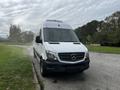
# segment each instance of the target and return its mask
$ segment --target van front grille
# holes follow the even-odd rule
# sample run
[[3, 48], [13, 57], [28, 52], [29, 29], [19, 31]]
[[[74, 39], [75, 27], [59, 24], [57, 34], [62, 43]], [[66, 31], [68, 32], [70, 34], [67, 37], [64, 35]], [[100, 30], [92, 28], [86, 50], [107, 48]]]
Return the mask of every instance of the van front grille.
[[70, 53], [58, 53], [59, 57], [62, 61], [73, 61], [71, 62], [82, 60], [84, 57], [85, 53], [83, 52], [74, 52]]

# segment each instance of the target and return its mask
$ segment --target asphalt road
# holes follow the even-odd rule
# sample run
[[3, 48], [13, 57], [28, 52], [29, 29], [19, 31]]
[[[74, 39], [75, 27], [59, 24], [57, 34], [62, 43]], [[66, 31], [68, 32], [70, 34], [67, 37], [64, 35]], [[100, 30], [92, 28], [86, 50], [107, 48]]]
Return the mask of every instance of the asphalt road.
[[[120, 55], [112, 54], [96, 53], [94, 53], [90, 52], [90, 57], [91, 61], [90, 68], [84, 72], [83, 73], [75, 74], [73, 73], [68, 75], [64, 74], [58, 75], [53, 74], [48, 77], [45, 77], [45, 78], [40, 75], [40, 71], [39, 67], [40, 67], [36, 59], [33, 59], [34, 63], [35, 63], [35, 67], [38, 73], [38, 75], [43, 83], [44, 85], [44, 90], [120, 90]], [[33, 50], [29, 49], [30, 55], [33, 56], [32, 51]]]

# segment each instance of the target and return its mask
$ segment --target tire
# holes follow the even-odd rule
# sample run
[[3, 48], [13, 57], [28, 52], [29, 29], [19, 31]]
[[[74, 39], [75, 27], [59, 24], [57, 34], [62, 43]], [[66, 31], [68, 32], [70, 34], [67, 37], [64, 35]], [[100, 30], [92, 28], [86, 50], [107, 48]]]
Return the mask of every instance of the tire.
[[78, 73], [84, 73], [84, 70], [83, 70]]
[[36, 55], [34, 49], [33, 50], [33, 55], [35, 59], [36, 57]]
[[47, 76], [47, 72], [46, 68], [42, 62], [40, 65], [40, 72], [43, 77], [46, 77]]

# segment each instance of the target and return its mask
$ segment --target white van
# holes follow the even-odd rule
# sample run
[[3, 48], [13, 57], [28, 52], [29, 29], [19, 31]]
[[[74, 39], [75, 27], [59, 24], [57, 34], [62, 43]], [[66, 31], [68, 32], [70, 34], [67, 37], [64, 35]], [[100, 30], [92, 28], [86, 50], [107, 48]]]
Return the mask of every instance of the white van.
[[37, 58], [38, 61], [40, 65], [40, 71], [43, 76], [47, 75], [49, 71], [50, 72], [81, 72], [89, 68], [89, 61], [90, 63], [88, 49], [79, 41], [76, 35], [72, 29], [69, 25], [61, 21], [57, 20], [48, 20], [44, 22], [39, 32], [35, 37], [34, 43], [33, 45], [33, 49], [34, 57]]

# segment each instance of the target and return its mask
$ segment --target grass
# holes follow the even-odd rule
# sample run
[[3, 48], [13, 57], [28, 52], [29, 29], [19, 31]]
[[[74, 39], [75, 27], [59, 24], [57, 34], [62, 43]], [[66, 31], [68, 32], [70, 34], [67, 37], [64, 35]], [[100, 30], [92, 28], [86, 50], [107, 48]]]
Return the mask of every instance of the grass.
[[25, 45], [29, 46], [33, 44], [31, 43], [26, 43], [14, 42], [1, 42], [1, 44], [12, 45]]
[[120, 54], [120, 47], [111, 47], [103, 46], [99, 46], [87, 45], [88, 50], [94, 52], [107, 53], [116, 54]]
[[24, 53], [24, 50], [21, 48], [9, 46], [2, 44], [0, 44], [0, 90], [34, 90], [33, 80], [32, 67], [31, 62], [28, 57], [28, 55], [27, 57]]

